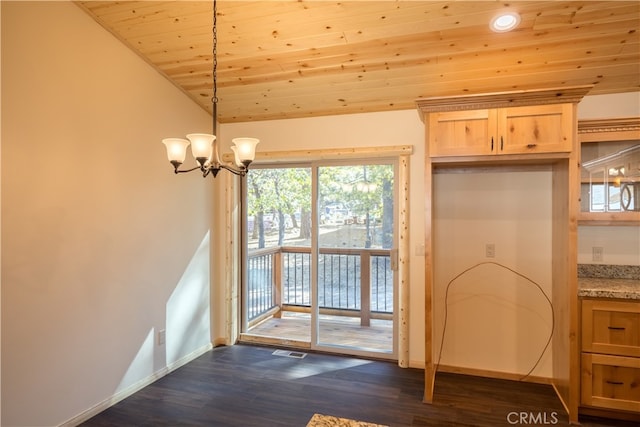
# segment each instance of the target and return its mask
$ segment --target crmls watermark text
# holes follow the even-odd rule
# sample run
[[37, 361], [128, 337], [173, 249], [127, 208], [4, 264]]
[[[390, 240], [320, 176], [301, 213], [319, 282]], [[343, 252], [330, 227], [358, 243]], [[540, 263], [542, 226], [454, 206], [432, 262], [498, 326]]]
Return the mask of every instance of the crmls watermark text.
[[545, 412], [514, 412], [516, 411], [507, 413], [507, 422], [512, 425], [554, 425], [558, 423], [558, 412], [552, 412], [549, 413]]

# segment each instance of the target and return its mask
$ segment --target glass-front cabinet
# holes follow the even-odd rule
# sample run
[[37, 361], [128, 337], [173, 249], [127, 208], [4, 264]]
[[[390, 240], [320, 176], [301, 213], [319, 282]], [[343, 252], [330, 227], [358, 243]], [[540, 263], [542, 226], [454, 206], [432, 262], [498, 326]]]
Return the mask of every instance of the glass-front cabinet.
[[617, 225], [640, 224], [640, 118], [623, 118], [625, 119], [585, 120], [579, 122], [578, 131], [581, 144], [581, 156], [580, 207], [579, 223], [588, 223]]

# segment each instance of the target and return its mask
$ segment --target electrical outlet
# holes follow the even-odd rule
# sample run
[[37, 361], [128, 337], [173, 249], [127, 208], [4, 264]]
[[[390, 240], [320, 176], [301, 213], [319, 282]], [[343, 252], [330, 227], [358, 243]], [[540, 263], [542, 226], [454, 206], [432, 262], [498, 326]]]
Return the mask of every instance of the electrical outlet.
[[592, 261], [595, 262], [603, 262], [603, 247], [592, 247]]
[[161, 346], [165, 344], [166, 340], [166, 330], [163, 329], [163, 330], [158, 331], [157, 338], [157, 342], [158, 346]]
[[495, 244], [491, 243], [487, 243], [485, 247], [485, 256], [488, 258], [495, 258]]

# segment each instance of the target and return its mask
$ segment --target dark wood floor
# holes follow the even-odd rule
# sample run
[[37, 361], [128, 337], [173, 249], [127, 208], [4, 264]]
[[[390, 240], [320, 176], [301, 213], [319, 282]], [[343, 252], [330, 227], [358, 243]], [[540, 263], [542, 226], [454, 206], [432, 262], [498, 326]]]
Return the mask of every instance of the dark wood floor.
[[[315, 413], [395, 426], [509, 426], [508, 413], [532, 413], [548, 424], [567, 425], [567, 417], [551, 386], [442, 373], [437, 375], [434, 403], [430, 405], [421, 403], [423, 388], [423, 371], [416, 369], [401, 369], [395, 363], [312, 353], [301, 359], [273, 355], [274, 348], [240, 345], [216, 348], [86, 422], [82, 426], [217, 426], [304, 427]], [[636, 424], [602, 419], [580, 419], [584, 426], [631, 426]], [[511, 421], [518, 419], [511, 415]]]

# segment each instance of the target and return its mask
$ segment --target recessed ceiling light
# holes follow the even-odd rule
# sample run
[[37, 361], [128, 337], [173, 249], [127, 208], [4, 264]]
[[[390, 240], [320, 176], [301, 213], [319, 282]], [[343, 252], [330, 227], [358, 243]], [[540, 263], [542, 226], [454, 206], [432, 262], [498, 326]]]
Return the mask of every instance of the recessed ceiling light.
[[508, 13], [503, 13], [493, 18], [491, 22], [490, 27], [494, 32], [506, 32], [511, 30], [515, 28], [519, 25], [520, 21], [520, 15], [515, 12], [506, 12]]

